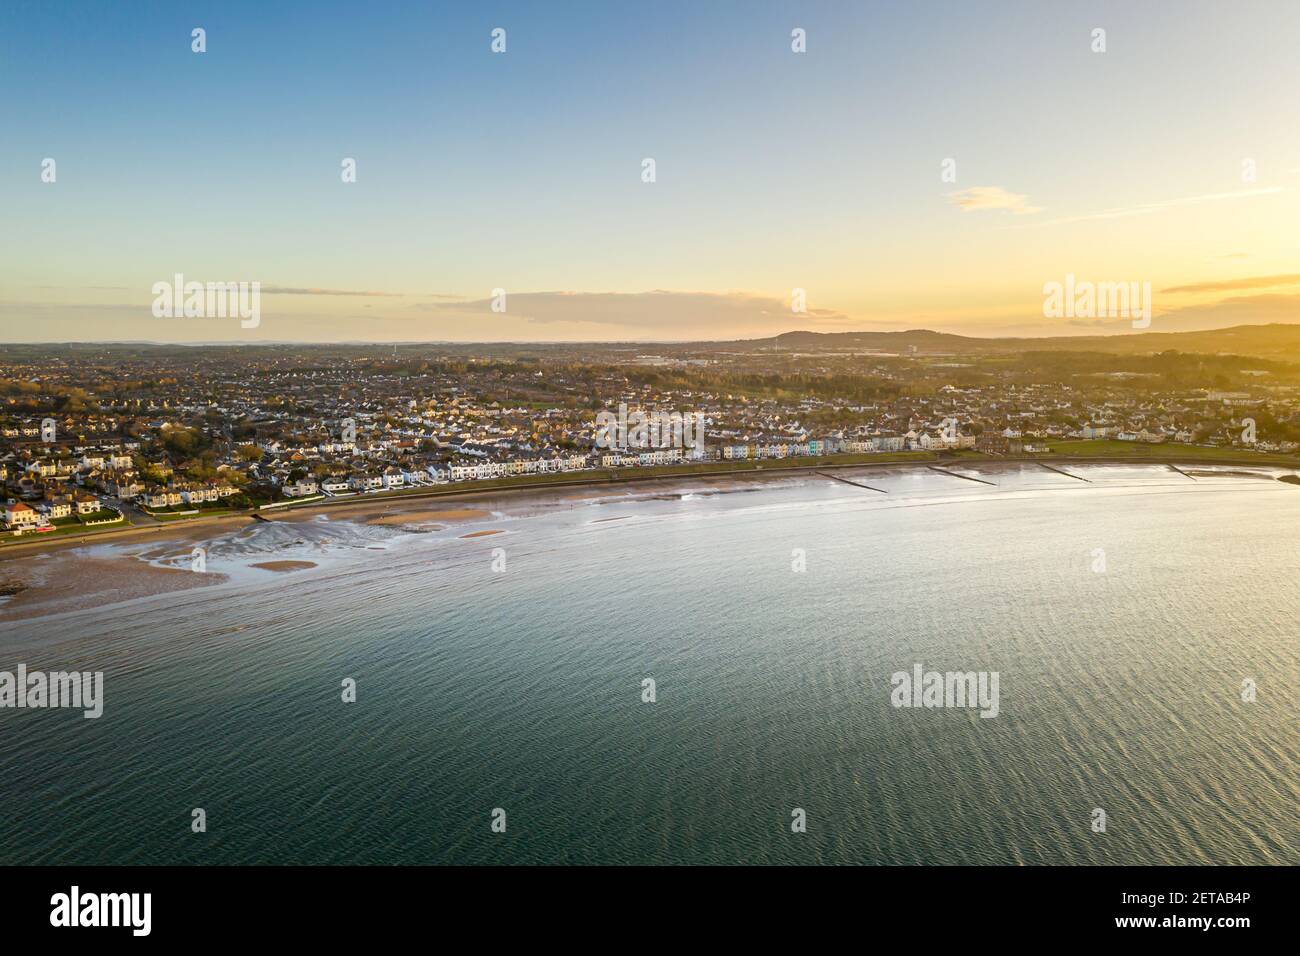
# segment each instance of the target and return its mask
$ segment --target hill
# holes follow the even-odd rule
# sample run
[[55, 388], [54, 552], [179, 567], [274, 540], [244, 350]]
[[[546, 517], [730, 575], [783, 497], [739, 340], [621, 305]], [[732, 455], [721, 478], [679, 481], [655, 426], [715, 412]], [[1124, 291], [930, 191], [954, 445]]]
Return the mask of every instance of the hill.
[[1267, 325], [1245, 325], [1222, 329], [1186, 332], [1135, 332], [1131, 334], [1096, 336], [1019, 338], [978, 338], [925, 330], [827, 333], [793, 331], [768, 339], [750, 341], [751, 345], [773, 347], [783, 351], [821, 351], [872, 350], [905, 354], [914, 349], [921, 354], [987, 354], [1053, 351], [1072, 351], [1127, 355], [1153, 354], [1168, 351], [1209, 354], [1234, 354], [1300, 362], [1300, 325], [1271, 324]]

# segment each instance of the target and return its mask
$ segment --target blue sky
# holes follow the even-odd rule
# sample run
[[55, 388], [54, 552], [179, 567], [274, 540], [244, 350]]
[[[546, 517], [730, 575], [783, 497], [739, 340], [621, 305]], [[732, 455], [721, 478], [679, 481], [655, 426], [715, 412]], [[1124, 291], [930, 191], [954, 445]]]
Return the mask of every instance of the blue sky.
[[[385, 295], [275, 295], [259, 337], [282, 339], [668, 338], [759, 333], [794, 327], [933, 327], [979, 334], [1091, 331], [1042, 327], [1041, 284], [1066, 272], [1173, 286], [1297, 273], [1294, 236], [1300, 148], [1295, 112], [1300, 5], [1292, 3], [1025, 3], [372, 3], [9, 3], [0, 14], [0, 197], [7, 225], [0, 240], [0, 339], [238, 339], [249, 334], [204, 320], [163, 327], [148, 312], [151, 284], [179, 272], [198, 280], [257, 280], [267, 287]], [[1213, 295], [1168, 303], [1169, 323], [1282, 320], [1294, 305], [1272, 285], [1266, 300], [1225, 309]], [[1037, 212], [959, 209], [951, 193], [972, 187], [1001, 189]], [[481, 303], [499, 286], [513, 295], [506, 316], [485, 315]], [[793, 317], [783, 308], [793, 287], [806, 288], [814, 313]], [[807, 30], [808, 53], [791, 54], [791, 28]], [[956, 158], [957, 184], [940, 183], [939, 162]], [[489, 32], [506, 28], [508, 52], [492, 55]], [[357, 159], [358, 182], [340, 183], [342, 158]], [[1244, 157], [1258, 163], [1258, 181], [1244, 184], [1238, 173]], [[190, 30], [207, 30], [207, 53], [190, 52]], [[57, 160], [57, 183], [39, 181], [42, 158]], [[656, 159], [657, 182], [640, 182], [641, 158]], [[1090, 30], [1107, 29], [1107, 52], [1091, 52]]]

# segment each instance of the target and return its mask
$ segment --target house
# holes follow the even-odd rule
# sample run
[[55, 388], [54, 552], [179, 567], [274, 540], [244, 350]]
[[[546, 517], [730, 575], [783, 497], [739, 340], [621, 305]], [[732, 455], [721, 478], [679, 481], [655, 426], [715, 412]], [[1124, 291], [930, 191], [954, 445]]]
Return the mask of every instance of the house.
[[126, 500], [131, 500], [140, 495], [143, 490], [143, 485], [132, 476], [123, 476], [107, 480], [104, 485], [105, 491], [110, 495]]
[[100, 504], [97, 498], [91, 495], [84, 493], [79, 493], [74, 496], [74, 501], [78, 515], [83, 515], [92, 514], [100, 510]]
[[180, 505], [183, 500], [180, 493], [169, 489], [156, 488], [147, 490], [143, 494], [143, 500], [146, 507], [153, 509], [160, 509]]
[[39, 517], [36, 511], [25, 503], [20, 502], [6, 505], [4, 519], [6, 527], [11, 530], [23, 530], [36, 527], [39, 522]]
[[645, 466], [671, 464], [681, 460], [682, 448], [673, 447], [638, 453], [637, 457], [639, 465]]
[[211, 487], [199, 487], [187, 485], [175, 486], [175, 490], [179, 492], [180, 497], [183, 502], [192, 506], [207, 503], [216, 502], [218, 498], [216, 489]]
[[72, 502], [64, 496], [59, 496], [54, 498], [48, 498], [39, 505], [40, 510], [51, 520], [66, 518], [72, 515]]
[[318, 482], [313, 478], [304, 476], [296, 481], [285, 485], [283, 490], [285, 495], [291, 497], [302, 497], [316, 494], [318, 490]]
[[216, 495], [216, 500], [232, 496], [238, 493], [238, 488], [233, 485], [228, 481], [223, 479], [216, 479], [208, 483], [209, 487]]

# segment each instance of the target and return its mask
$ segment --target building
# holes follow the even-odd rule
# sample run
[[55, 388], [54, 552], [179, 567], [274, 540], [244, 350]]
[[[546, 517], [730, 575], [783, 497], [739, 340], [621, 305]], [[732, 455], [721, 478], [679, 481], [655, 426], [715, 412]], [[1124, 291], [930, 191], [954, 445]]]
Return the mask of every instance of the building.
[[23, 530], [37, 526], [40, 520], [37, 512], [27, 504], [19, 502], [6, 505], [4, 519], [6, 528], [13, 530]]
[[302, 497], [316, 494], [319, 486], [315, 479], [308, 477], [303, 477], [294, 482], [286, 484], [283, 489], [286, 496], [291, 497]]

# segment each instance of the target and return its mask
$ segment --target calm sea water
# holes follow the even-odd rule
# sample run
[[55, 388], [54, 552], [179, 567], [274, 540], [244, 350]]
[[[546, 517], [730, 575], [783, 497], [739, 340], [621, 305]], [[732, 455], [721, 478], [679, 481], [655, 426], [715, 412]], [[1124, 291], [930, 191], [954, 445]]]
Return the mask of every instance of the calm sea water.
[[[1298, 863], [1300, 626], [1300, 487], [1225, 474], [1192, 480], [1156, 467], [1078, 467], [1090, 484], [1031, 467], [981, 474], [996, 488], [919, 469], [847, 475], [890, 492], [884, 495], [821, 478], [714, 489], [699, 485], [555, 506], [425, 534], [332, 521], [260, 527], [212, 543], [209, 568], [238, 573], [221, 587], [3, 626], [0, 665], [105, 670], [106, 713], [97, 721], [69, 711], [0, 711], [0, 863], [870, 863], [909, 864]], [[892, 708], [890, 675], [919, 663], [931, 670], [998, 671], [1001, 713]], [[238, 568], [270, 556], [320, 560], [319, 569], [284, 577]], [[193, 807], [207, 811], [208, 833], [190, 832]], [[357, 703], [341, 702], [341, 680], [357, 680]], [[807, 833], [791, 833], [792, 808], [806, 810]], [[654, 678], [658, 701], [642, 703], [642, 679]], [[1093, 808], [1106, 810], [1106, 833], [1091, 832]], [[491, 832], [491, 812], [506, 810], [506, 833]], [[1258, 685], [1254, 704], [1240, 699], [1245, 678]], [[466, 540], [457, 535], [482, 527], [505, 533]], [[493, 572], [493, 548], [505, 549], [505, 572]], [[791, 570], [801, 548], [807, 570]]]

